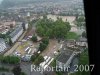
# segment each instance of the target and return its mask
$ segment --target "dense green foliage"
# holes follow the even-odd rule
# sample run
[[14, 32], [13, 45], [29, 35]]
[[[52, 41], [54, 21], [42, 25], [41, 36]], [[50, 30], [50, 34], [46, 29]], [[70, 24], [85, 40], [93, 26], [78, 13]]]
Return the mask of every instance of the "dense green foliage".
[[33, 53], [35, 54], [31, 56], [31, 60], [32, 62], [36, 60], [36, 58], [40, 55], [37, 53]]
[[[89, 65], [89, 59], [88, 50], [87, 50], [81, 54], [79, 60], [79, 65], [81, 65], [81, 64], [85, 66], [85, 65]], [[88, 72], [84, 71], [80, 72], [80, 71], [77, 72], [70, 75], [90, 75], [90, 74], [89, 70]]]
[[35, 65], [39, 65], [40, 63], [44, 61], [44, 60], [43, 56], [39, 56], [35, 61], [34, 63]]
[[0, 56], [0, 60], [2, 63], [11, 64], [18, 64], [20, 61], [19, 57], [11, 56]]
[[57, 21], [53, 21], [52, 19], [47, 19], [47, 17], [43, 17], [43, 19], [41, 19], [38, 21], [36, 26], [38, 35], [44, 37], [55, 38], [59, 39], [58, 38], [62, 39], [60, 38], [65, 38], [65, 36], [67, 33], [67, 31], [68, 33], [71, 28], [70, 24], [67, 22], [63, 22], [61, 18], [58, 18]]
[[32, 38], [31, 38], [33, 42], [37, 42], [37, 36], [33, 35]]
[[42, 51], [46, 49], [49, 43], [49, 38], [43, 38], [42, 41], [39, 46], [39, 50]]
[[76, 24], [78, 27], [85, 26], [85, 17], [83, 16], [79, 16], [81, 17], [77, 17], [76, 20]]

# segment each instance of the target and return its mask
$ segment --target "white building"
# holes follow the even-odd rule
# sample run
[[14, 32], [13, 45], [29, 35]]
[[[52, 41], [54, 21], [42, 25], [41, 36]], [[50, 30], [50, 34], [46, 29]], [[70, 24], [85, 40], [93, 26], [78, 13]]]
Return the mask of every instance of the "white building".
[[10, 34], [11, 40], [13, 43], [20, 37], [23, 32], [23, 27], [19, 26]]
[[28, 23], [25, 24], [25, 29], [28, 29]]
[[5, 39], [0, 38], [0, 53], [4, 51], [6, 50], [4, 49], [8, 48], [6, 46], [6, 44], [4, 40]]
[[30, 12], [28, 12], [27, 15], [27, 17], [30, 17]]

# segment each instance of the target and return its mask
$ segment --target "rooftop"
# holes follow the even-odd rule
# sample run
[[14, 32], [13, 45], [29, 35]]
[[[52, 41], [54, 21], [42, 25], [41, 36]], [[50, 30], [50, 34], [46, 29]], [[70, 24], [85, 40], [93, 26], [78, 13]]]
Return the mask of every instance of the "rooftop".
[[4, 51], [6, 47], [6, 45], [4, 39], [0, 38], [0, 52]]
[[63, 63], [66, 63], [70, 57], [73, 53], [74, 52], [70, 49], [66, 48], [64, 48], [61, 53], [58, 57], [57, 60]]
[[18, 34], [19, 31], [23, 29], [21, 26], [20, 26], [16, 27], [16, 29], [9, 35], [12, 37], [13, 37]]
[[82, 37], [81, 37], [76, 41], [85, 42], [88, 40], [86, 38]]

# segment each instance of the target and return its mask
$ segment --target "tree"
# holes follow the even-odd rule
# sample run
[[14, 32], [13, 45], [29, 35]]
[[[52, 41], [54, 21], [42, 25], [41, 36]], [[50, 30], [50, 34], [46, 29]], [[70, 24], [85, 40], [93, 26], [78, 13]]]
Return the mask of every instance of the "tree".
[[31, 38], [33, 42], [37, 42], [37, 36], [33, 35], [32, 38]]
[[33, 53], [35, 54], [31, 56], [31, 60], [32, 62], [36, 60], [35, 59], [40, 55], [37, 53]]
[[54, 21], [51, 19], [47, 19], [46, 17], [44, 18], [39, 20], [36, 25], [36, 31], [38, 35], [44, 37], [55, 38], [60, 39], [58, 38], [62, 39], [60, 38], [65, 38], [65, 35], [70, 31], [71, 27], [69, 23], [67, 22], [63, 22], [61, 18], [57, 18], [57, 19], [58, 20]]
[[[85, 65], [89, 65], [89, 59], [88, 50], [85, 50], [85, 53], [84, 51], [81, 55], [80, 53], [79, 61], [79, 65], [81, 65], [81, 64], [85, 66]], [[85, 72], [87, 71], [81, 71], [83, 72], [79, 71], [70, 75], [90, 75], [90, 71]]]
[[76, 24], [79, 28], [80, 27], [85, 25], [85, 17], [83, 16], [81, 16], [77, 18], [76, 20]]
[[39, 48], [40, 51], [42, 51], [46, 49], [47, 45], [48, 44], [40, 43]]
[[39, 46], [39, 50], [41, 51], [45, 50], [49, 43], [49, 38], [45, 37], [46, 38], [43, 38]]
[[20, 66], [15, 66], [12, 71], [14, 74], [15, 75], [20, 75], [21, 74], [21, 70]]
[[43, 56], [39, 56], [35, 61], [34, 63], [35, 65], [39, 65], [40, 63], [44, 61], [44, 60]]
[[12, 46], [13, 44], [11, 38], [9, 38], [9, 45]]
[[49, 38], [46, 37], [42, 39], [42, 43], [47, 44], [49, 44]]

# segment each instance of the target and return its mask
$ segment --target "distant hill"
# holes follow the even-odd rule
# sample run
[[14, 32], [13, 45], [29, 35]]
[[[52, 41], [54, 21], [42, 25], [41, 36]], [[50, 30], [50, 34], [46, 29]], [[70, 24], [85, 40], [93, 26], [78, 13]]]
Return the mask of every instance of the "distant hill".
[[[41, 3], [48, 2], [59, 3], [64, 1], [65, 2], [69, 3], [72, 2], [70, 3], [77, 2], [82, 2], [82, 0], [4, 0], [1, 2], [1, 6], [5, 8], [10, 7], [12, 7], [18, 5], [32, 3]], [[62, 5], [63, 5], [63, 4], [62, 3]]]

